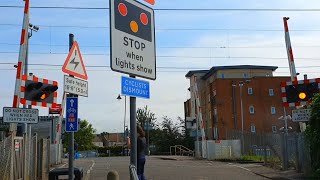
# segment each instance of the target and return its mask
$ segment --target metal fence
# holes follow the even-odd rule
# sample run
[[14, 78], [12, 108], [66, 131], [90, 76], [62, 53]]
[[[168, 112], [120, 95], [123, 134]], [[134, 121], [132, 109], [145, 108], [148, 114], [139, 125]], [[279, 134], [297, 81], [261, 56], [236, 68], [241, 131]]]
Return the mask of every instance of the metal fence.
[[[310, 155], [308, 146], [305, 141], [305, 136], [301, 133], [291, 133], [287, 134], [281, 133], [259, 133], [243, 132], [243, 141], [241, 141], [242, 155], [261, 156], [264, 161], [278, 167], [283, 169], [294, 168], [299, 171], [308, 172], [311, 166]], [[242, 131], [228, 131], [227, 135], [227, 139], [242, 139]]]
[[9, 137], [2, 139], [4, 140], [0, 142], [0, 179], [3, 180], [9, 180], [10, 176], [11, 160], [11, 156], [12, 142], [12, 136], [9, 136]]
[[52, 164], [50, 161], [51, 154], [50, 149], [50, 139], [40, 139], [39, 141], [36, 134], [30, 138], [25, 137], [14, 137], [10, 136], [3, 139], [3, 141], [0, 141], [0, 180], [16, 180], [20, 179], [27, 180], [44, 179], [48, 179], [48, 175], [49, 169]]

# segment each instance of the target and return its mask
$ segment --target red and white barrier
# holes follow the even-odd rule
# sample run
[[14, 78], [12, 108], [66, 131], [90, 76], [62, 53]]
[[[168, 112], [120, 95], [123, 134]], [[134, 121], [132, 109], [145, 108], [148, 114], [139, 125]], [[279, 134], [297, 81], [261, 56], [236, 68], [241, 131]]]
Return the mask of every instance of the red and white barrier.
[[13, 100], [13, 107], [15, 108], [19, 107], [21, 87], [21, 79], [23, 72], [23, 70], [22, 72], [25, 63], [26, 53], [27, 44], [26, 44], [28, 36], [29, 17], [29, 0], [25, 0], [24, 15], [22, 30], [21, 35], [20, 45], [18, 63], [16, 75], [15, 90]]

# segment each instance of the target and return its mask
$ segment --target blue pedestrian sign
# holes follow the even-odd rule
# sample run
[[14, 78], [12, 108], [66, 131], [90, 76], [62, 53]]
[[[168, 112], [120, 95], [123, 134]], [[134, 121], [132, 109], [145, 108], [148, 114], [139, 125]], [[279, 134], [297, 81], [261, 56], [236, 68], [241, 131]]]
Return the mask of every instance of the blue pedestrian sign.
[[125, 95], [130, 96], [143, 98], [150, 99], [150, 89], [149, 82], [147, 81], [140, 80], [133, 78], [126, 77], [122, 76], [121, 81], [121, 91], [122, 95]]
[[65, 128], [66, 132], [77, 132], [79, 127], [78, 126], [78, 98], [76, 97], [67, 97], [66, 100], [66, 123]]

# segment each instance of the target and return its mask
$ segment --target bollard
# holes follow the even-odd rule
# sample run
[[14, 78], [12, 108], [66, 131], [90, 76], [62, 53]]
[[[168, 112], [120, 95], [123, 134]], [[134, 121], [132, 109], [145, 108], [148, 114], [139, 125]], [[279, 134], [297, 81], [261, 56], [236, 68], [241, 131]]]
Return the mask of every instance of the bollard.
[[117, 171], [110, 171], [107, 176], [107, 180], [119, 180], [119, 173], [118, 175]]

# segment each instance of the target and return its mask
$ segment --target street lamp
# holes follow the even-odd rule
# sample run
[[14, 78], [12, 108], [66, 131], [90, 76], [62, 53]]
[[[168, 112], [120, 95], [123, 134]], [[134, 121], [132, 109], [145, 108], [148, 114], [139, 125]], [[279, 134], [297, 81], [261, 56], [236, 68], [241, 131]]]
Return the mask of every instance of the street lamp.
[[[123, 142], [122, 147], [123, 155], [125, 155], [125, 150], [124, 146], [126, 139], [125, 135], [126, 133], [126, 128], [125, 130], [126, 126], [126, 96], [124, 96], [125, 103], [124, 104], [124, 118], [123, 133]], [[117, 98], [119, 100], [121, 100], [122, 99], [120, 93]]]

